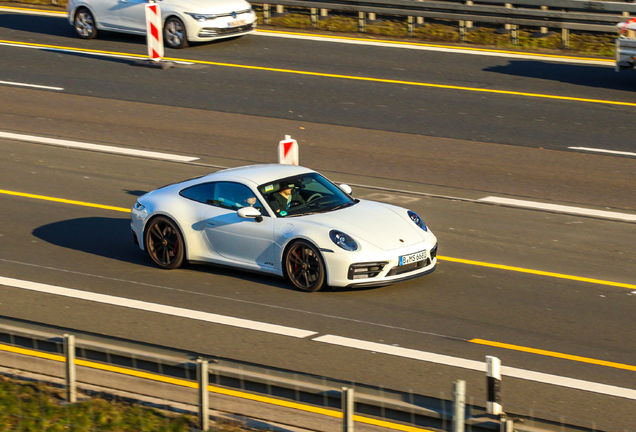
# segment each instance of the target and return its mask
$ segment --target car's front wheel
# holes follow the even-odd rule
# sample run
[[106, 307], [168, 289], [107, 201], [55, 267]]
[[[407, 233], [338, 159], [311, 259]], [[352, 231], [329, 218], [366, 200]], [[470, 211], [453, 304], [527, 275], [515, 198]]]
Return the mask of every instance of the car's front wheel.
[[74, 22], [74, 27], [77, 33], [81, 38], [88, 39], [94, 39], [97, 35], [97, 29], [96, 25], [95, 20], [92, 14], [87, 8], [83, 7], [78, 10], [75, 15]]
[[145, 246], [152, 260], [160, 267], [166, 269], [174, 269], [179, 267], [184, 263], [185, 251], [183, 237], [179, 229], [173, 221], [163, 216], [159, 216], [151, 221], [145, 233]]
[[169, 47], [175, 49], [179, 49], [184, 48], [188, 46], [187, 34], [186, 29], [183, 23], [179, 18], [175, 17], [170, 17], [165, 21], [164, 28], [164, 43]]
[[320, 254], [314, 246], [307, 242], [300, 240], [291, 245], [285, 257], [284, 262], [286, 275], [292, 284], [299, 289], [308, 292], [314, 292], [320, 290], [325, 285], [326, 275], [325, 266]]

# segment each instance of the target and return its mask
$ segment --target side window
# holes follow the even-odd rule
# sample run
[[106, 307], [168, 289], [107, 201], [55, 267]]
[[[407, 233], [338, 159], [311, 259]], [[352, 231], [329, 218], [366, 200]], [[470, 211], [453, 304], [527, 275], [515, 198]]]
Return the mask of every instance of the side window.
[[216, 187], [213, 205], [232, 210], [238, 210], [239, 208], [251, 206], [259, 210], [261, 214], [265, 214], [261, 204], [254, 194], [247, 186], [237, 183], [223, 182], [219, 182]]
[[215, 183], [204, 183], [206, 184], [201, 184], [182, 190], [180, 193], [183, 197], [199, 202], [206, 204], [211, 204], [213, 199], [214, 199]]

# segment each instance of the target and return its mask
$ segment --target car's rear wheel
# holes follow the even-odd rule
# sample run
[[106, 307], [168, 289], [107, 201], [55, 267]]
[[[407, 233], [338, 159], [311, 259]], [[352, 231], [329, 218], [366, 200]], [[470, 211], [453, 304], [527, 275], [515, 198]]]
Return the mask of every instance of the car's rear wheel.
[[164, 25], [164, 43], [169, 47], [175, 49], [179, 49], [184, 48], [188, 46], [187, 33], [186, 29], [183, 23], [179, 18], [175, 17], [169, 17], [166, 21]]
[[314, 292], [320, 290], [325, 285], [326, 275], [325, 266], [320, 254], [314, 246], [307, 242], [300, 240], [291, 245], [285, 257], [285, 269], [287, 277], [294, 286], [301, 290], [308, 292]]
[[88, 9], [83, 7], [78, 10], [75, 15], [74, 22], [74, 27], [77, 33], [81, 38], [88, 39], [94, 39], [97, 35], [97, 29], [96, 25], [95, 20], [92, 14]]
[[179, 267], [183, 264], [185, 255], [185, 247], [182, 234], [174, 222], [167, 217], [159, 216], [151, 221], [146, 231], [145, 238], [145, 246], [152, 260], [160, 267], [166, 269], [174, 269]]

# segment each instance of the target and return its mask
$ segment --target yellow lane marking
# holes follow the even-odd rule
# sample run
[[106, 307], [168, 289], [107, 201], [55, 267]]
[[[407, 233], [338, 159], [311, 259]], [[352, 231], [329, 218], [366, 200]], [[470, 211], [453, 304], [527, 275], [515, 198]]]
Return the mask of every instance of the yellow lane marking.
[[[37, 48], [52, 49], [67, 51], [81, 52], [99, 54], [140, 58], [148, 58], [148, 55], [137, 54], [116, 52], [90, 49], [69, 47], [41, 44], [25, 42], [20, 42], [4, 40], [0, 40], [0, 43], [11, 45], [19, 45], [33, 47]], [[187, 62], [192, 62], [189, 60], [183, 60]]]
[[479, 339], [472, 339], [467, 342], [483, 345], [530, 353], [558, 358], [587, 363], [632, 371], [636, 371], [636, 366], [618, 363], [573, 355], [572, 355], [539, 349], [530, 348], [521, 346]]
[[69, 14], [65, 11], [45, 10], [44, 10], [29, 8], [14, 7], [8, 6], [1, 6], [0, 9], [6, 9], [22, 11], [34, 12], [38, 12], [51, 13], [63, 15], [67, 15]]
[[[465, 264], [518, 272], [583, 282], [632, 289], [636, 289], [636, 285], [595, 279], [550, 272], [496, 264], [484, 262], [474, 261], [438, 255], [438, 260]], [[64, 199], [45, 196], [5, 190], [0, 190], [0, 194], [4, 194], [29, 198], [82, 206], [111, 210], [128, 213], [130, 213], [130, 209], [78, 201]]]
[[500, 54], [510, 54], [522, 56], [565, 59], [614, 63], [614, 59], [595, 58], [587, 57], [578, 57], [540, 53], [532, 53], [506, 50], [502, 50], [483, 48], [455, 46], [414, 42], [410, 41], [405, 41], [383, 40], [351, 37], [332, 35], [326, 35], [296, 32], [257, 29], [257, 33], [262, 33], [283, 34], [322, 38], [327, 39], [336, 39], [358, 41], [376, 43], [382, 43], [400, 45], [407, 45], [458, 50], [499, 53]]
[[[343, 79], [347, 80], [393, 84], [421, 87], [465, 91], [484, 93], [527, 97], [545, 99], [613, 105], [636, 107], [636, 102], [629, 102], [583, 98], [535, 93], [467, 87], [419, 82], [344, 75], [285, 69], [206, 61], [165, 57], [164, 60], [234, 68], [290, 74], [318, 77]], [[29, 46], [70, 51], [134, 57], [139, 58], [144, 58], [148, 57], [144, 55], [93, 50], [47, 45], [0, 40], [0, 43]]]
[[0, 189], [0, 194], [10, 195], [43, 200], [75, 205], [89, 207], [118, 211], [123, 212], [130, 213], [131, 209], [124, 208], [91, 203], [64, 199], [32, 194], [3, 190]]
[[495, 264], [484, 262], [474, 261], [462, 259], [443, 256], [438, 256], [438, 260], [452, 262], [498, 269], [538, 275], [570, 280], [590, 283], [624, 288], [631, 289], [636, 289], [636, 285], [624, 283], [609, 281], [595, 279], [575, 276], [557, 273], [528, 269], [517, 267]]
[[[343, 414], [339, 411], [306, 405], [299, 403], [282, 400], [209, 385], [207, 388], [210, 392], [269, 404], [304, 411], [336, 418], [342, 418]], [[198, 383], [181, 379], [164, 376], [146, 372], [84, 360], [76, 359], [75, 364], [80, 366], [127, 375], [159, 382], [197, 389]], [[429, 430], [374, 419], [357, 415], [353, 415], [354, 420], [359, 422], [405, 432], [434, 432]], [[19, 354], [62, 362], [66, 361], [65, 357], [7, 345], [0, 343], [0, 350]]]

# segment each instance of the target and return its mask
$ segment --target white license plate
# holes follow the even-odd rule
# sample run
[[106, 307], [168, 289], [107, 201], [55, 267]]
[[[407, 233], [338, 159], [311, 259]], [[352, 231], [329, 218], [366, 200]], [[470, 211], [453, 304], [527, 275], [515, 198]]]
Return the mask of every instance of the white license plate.
[[231, 21], [228, 23], [228, 27], [234, 27], [241, 26], [246, 24], [246, 20], [244, 19], [240, 19], [238, 20]]
[[399, 258], [399, 264], [400, 266], [410, 264], [415, 262], [422, 261], [426, 259], [426, 250], [418, 252], [412, 254], [401, 256]]

